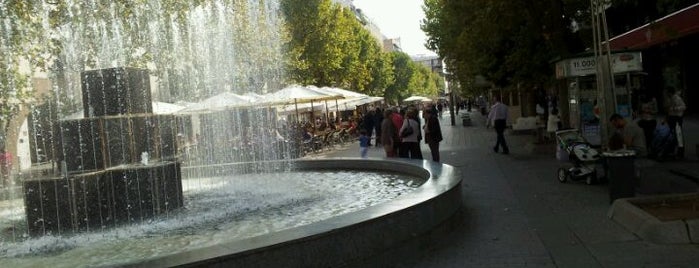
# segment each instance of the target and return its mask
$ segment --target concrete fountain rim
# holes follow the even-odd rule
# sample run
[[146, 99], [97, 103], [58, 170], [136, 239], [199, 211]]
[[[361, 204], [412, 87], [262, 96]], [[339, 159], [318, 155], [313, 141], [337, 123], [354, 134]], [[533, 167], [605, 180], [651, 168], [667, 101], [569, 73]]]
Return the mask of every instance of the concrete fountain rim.
[[427, 232], [453, 215], [461, 206], [461, 178], [454, 167], [448, 165], [425, 160], [340, 158], [294, 160], [300, 170], [344, 169], [368, 171], [385, 171], [407, 174], [428, 179], [414, 191], [383, 203], [321, 221], [259, 236], [237, 240], [233, 240], [214, 246], [133, 262], [125, 266], [131, 267], [209, 266], [214, 264], [230, 266], [257, 267], [282, 266], [290, 267], [307, 266], [333, 266], [347, 264], [387, 249], [405, 240]]

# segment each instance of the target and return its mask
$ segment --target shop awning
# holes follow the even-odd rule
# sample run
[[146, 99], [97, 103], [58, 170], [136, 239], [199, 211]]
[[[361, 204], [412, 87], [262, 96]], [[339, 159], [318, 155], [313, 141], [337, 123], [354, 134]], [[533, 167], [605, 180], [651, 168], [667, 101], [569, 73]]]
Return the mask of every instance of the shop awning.
[[643, 49], [699, 32], [699, 3], [693, 5], [664, 17], [625, 33], [610, 39], [610, 46], [612, 50], [633, 49]]

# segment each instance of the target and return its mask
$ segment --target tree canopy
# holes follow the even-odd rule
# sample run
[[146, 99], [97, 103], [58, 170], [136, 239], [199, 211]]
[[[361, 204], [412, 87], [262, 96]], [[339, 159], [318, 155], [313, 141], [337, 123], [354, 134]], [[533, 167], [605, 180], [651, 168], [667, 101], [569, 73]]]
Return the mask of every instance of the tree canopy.
[[349, 8], [333, 3], [329, 0], [283, 0], [281, 6], [287, 22], [286, 26], [290, 35], [290, 40], [286, 45], [289, 83], [310, 84], [321, 86], [330, 86], [341, 87], [372, 95], [384, 96], [388, 102], [397, 103], [402, 97], [416, 94], [435, 95], [444, 90], [444, 83], [439, 83], [433, 74], [425, 67], [413, 62], [407, 54], [399, 52], [387, 53], [382, 50], [381, 41], [375, 38], [363, 27], [362, 23]]
[[521, 85], [534, 87], [546, 83], [552, 76], [551, 61], [558, 57], [565, 57], [585, 49], [585, 38], [589, 31], [582, 26], [589, 13], [587, 9], [590, 1], [574, 0], [512, 1], [498, 0], [425, 0], [424, 10], [426, 17], [422, 24], [422, 28], [428, 36], [427, 47], [435, 51], [446, 60], [449, 71], [463, 87], [473, 86], [477, 75], [481, 75], [498, 87], [505, 88]]

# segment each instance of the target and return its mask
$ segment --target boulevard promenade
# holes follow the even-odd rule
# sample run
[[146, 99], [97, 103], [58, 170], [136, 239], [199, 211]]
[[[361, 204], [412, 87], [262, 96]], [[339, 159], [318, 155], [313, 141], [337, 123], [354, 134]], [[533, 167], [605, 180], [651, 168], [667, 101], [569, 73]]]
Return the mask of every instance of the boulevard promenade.
[[[380, 253], [375, 257], [360, 263], [361, 267], [699, 267], [699, 244], [662, 245], [644, 241], [606, 216], [610, 206], [607, 184], [587, 185], [582, 182], [559, 183], [556, 178], [557, 167], [569, 164], [555, 160], [553, 144], [535, 145], [533, 136], [528, 134], [513, 135], [508, 131], [506, 136], [510, 149], [510, 155], [496, 154], [492, 150], [495, 140], [494, 129], [485, 129], [484, 118], [477, 113], [472, 113], [473, 126], [463, 127], [459, 118], [456, 126], [451, 126], [449, 116], [447, 112], [441, 120], [444, 141], [440, 144], [442, 161], [457, 168], [463, 179], [463, 209], [450, 221], [427, 235], [418, 236], [389, 252]], [[673, 167], [696, 172], [699, 168], [694, 148], [688, 148], [686, 160], [651, 164], [647, 169], [658, 173], [656, 180], [662, 181], [668, 173], [659, 172], [664, 168]], [[328, 152], [307, 156], [311, 158], [340, 157], [359, 157], [358, 141]], [[686, 133], [699, 133], [695, 120], [686, 120]], [[382, 148], [372, 147], [369, 153], [370, 158], [382, 158], [384, 154]], [[429, 149], [422, 143], [423, 155], [429, 160]], [[687, 144], [697, 144], [691, 138]], [[691, 181], [682, 188], [694, 185]], [[665, 191], [678, 190], [671, 187]]]

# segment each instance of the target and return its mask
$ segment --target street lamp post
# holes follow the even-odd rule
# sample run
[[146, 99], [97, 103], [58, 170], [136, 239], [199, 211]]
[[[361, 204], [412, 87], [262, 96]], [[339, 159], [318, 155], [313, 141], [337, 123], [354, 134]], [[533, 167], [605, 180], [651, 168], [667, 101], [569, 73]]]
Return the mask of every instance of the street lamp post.
[[597, 106], [599, 110], [601, 143], [604, 147], [608, 144], [609, 134], [609, 127], [608, 116], [616, 111], [616, 102], [614, 77], [611, 62], [611, 52], [609, 42], [609, 35], [606, 18], [606, 9], [609, 5], [609, 0], [591, 0], [592, 30], [593, 28], [593, 47], [596, 64], [597, 96]]

